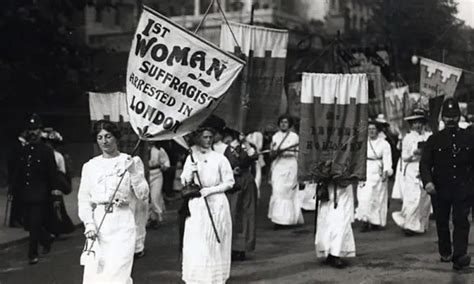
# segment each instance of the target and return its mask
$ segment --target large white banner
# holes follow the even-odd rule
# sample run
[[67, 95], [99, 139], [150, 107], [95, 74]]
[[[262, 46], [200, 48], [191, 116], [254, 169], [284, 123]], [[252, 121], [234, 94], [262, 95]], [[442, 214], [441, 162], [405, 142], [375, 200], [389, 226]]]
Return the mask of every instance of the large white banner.
[[[228, 127], [247, 133], [255, 131], [261, 131], [269, 124], [276, 124], [277, 118], [281, 112], [282, 104], [284, 108], [283, 113], [287, 110], [282, 99], [286, 97], [284, 93], [284, 82], [287, 50], [289, 33], [285, 30], [273, 29], [236, 23], [230, 23], [230, 27], [222, 24], [221, 29], [220, 47], [224, 50], [238, 54], [246, 58], [248, 63], [241, 75], [236, 81], [226, 97], [216, 110], [216, 114], [225, 120]], [[237, 41], [240, 46], [235, 46]]]
[[[138, 138], [130, 125], [126, 99], [126, 94], [122, 92], [103, 93], [93, 92], [89, 92], [89, 103], [91, 125], [100, 120], [106, 120], [114, 122], [120, 127], [122, 136], [120, 140], [120, 145], [121, 151], [131, 153], [137, 142]], [[94, 144], [94, 147], [96, 154], [100, 153], [100, 150]]]
[[325, 74], [303, 73], [301, 93], [300, 142], [298, 168], [298, 174], [301, 180], [311, 180], [332, 179], [339, 183], [343, 183], [349, 181], [364, 180], [366, 176], [367, 132], [368, 110], [368, 82], [366, 74]]
[[147, 7], [144, 7], [132, 44], [129, 56], [127, 75], [127, 101], [131, 123], [134, 131], [147, 140], [161, 140], [170, 139], [187, 133], [196, 129], [203, 120], [213, 111], [243, 67], [244, 61], [231, 54], [224, 51], [172, 22], [167, 18]]

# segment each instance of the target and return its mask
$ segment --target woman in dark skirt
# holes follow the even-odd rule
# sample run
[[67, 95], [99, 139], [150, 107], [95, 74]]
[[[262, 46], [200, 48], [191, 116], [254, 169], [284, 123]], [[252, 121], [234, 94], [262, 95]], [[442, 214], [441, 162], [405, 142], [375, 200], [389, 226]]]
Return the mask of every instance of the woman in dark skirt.
[[62, 234], [68, 234], [74, 232], [74, 225], [67, 213], [65, 206], [63, 195], [69, 194], [72, 190], [70, 178], [66, 170], [66, 165], [64, 157], [56, 148], [62, 141], [63, 139], [59, 132], [55, 131], [51, 128], [45, 128], [42, 137], [47, 145], [53, 149], [57, 168], [57, 178], [59, 190], [53, 191], [52, 203], [51, 206], [50, 217], [48, 221], [48, 231], [57, 237]]

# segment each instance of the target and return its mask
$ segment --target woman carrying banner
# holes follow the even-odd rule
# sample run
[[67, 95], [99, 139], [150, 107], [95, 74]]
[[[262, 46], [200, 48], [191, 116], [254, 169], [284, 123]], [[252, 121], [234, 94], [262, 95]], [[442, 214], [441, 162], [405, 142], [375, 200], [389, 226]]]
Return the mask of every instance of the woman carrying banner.
[[367, 151], [366, 182], [361, 184], [358, 188], [357, 192], [358, 202], [355, 218], [363, 222], [361, 231], [365, 232], [385, 226], [386, 224], [388, 204], [388, 178], [393, 173], [392, 164], [392, 159], [390, 145], [379, 133], [383, 126], [382, 124], [374, 121], [369, 121], [368, 126], [368, 142]]
[[[214, 129], [206, 127], [201, 127], [196, 131], [195, 136], [197, 145], [186, 160], [181, 177], [183, 185], [188, 185], [193, 183], [201, 186], [199, 197], [191, 198], [188, 203], [190, 216], [186, 218], [184, 232], [182, 270], [182, 279], [187, 283], [225, 283], [230, 276], [232, 238], [232, 224], [229, 204], [225, 192], [233, 187], [234, 183], [233, 173], [229, 161], [221, 154], [211, 150]], [[208, 211], [209, 209], [216, 229], [215, 233]], [[217, 232], [220, 242], [216, 237]]]
[[[131, 273], [135, 248], [135, 240], [136, 236], [134, 214], [133, 209], [129, 205], [135, 197], [144, 201], [148, 196], [149, 190], [144, 174], [144, 166], [139, 157], [132, 157], [119, 151], [118, 142], [121, 136], [119, 128], [110, 121], [100, 120], [93, 126], [93, 135], [102, 152], [102, 154], [90, 160], [83, 166], [78, 196], [78, 206], [79, 216], [85, 226], [85, 236], [89, 239], [97, 238], [92, 248], [96, 253], [94, 261], [85, 265], [83, 283], [132, 283]], [[116, 194], [114, 195], [122, 175], [124, 175]]]
[[403, 178], [403, 186], [401, 189], [402, 203], [402, 208], [400, 212], [393, 212], [392, 216], [396, 224], [402, 228], [407, 236], [411, 236], [418, 233], [423, 233], [428, 229], [431, 204], [430, 197], [423, 189], [420, 178], [419, 167], [423, 145], [431, 134], [423, 129], [426, 122], [426, 117], [423, 109], [415, 109], [412, 115], [405, 118], [410, 124], [411, 130], [404, 138], [402, 142]]
[[279, 228], [283, 225], [292, 225], [304, 223], [302, 212], [297, 193], [298, 192], [297, 169], [298, 167], [297, 162], [299, 139], [298, 135], [290, 130], [293, 125], [293, 119], [287, 115], [283, 115], [278, 118], [279, 131], [273, 135], [271, 146], [271, 155], [273, 159], [271, 171], [271, 177], [272, 193], [269, 205], [268, 217], [275, 225], [275, 229]]

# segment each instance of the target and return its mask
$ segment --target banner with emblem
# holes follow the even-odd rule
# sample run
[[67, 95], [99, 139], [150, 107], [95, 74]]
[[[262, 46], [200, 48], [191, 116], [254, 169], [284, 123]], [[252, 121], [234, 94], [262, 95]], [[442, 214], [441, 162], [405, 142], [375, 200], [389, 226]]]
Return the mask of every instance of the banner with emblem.
[[[280, 113], [282, 98], [284, 94], [284, 82], [289, 31], [235, 23], [230, 23], [230, 27], [222, 24], [220, 46], [225, 50], [246, 58], [248, 63], [239, 77], [233, 85], [228, 94], [216, 110], [216, 114], [224, 119], [229, 127], [247, 133], [255, 131], [262, 131], [267, 124], [275, 124]], [[241, 49], [236, 46], [234, 36], [239, 45]]]
[[196, 129], [206, 117], [212, 113], [244, 66], [244, 61], [192, 33], [176, 24], [169, 19], [155, 11], [145, 6], [139, 21], [132, 43], [128, 61], [126, 89], [128, 110], [131, 124], [137, 134], [147, 140], [165, 140], [186, 134]]
[[409, 95], [409, 86], [404, 86], [402, 87], [395, 87], [385, 91], [385, 100], [386, 117], [392, 131], [397, 134], [403, 134], [406, 130], [404, 126], [404, 118], [410, 111], [408, 99]]
[[293, 82], [288, 84], [288, 90], [287, 94], [288, 102], [288, 112], [291, 116], [296, 117], [300, 117], [300, 110], [301, 90], [302, 82], [300, 81], [298, 82]]
[[[90, 117], [92, 125], [96, 122], [104, 119], [115, 123], [120, 127], [122, 135], [120, 142], [121, 150], [130, 154], [138, 140], [138, 138], [132, 128], [127, 110], [126, 94], [122, 92], [103, 93], [95, 92], [89, 92], [89, 103]], [[98, 147], [96, 152], [98, 153]]]
[[301, 180], [311, 180], [325, 178], [330, 178], [340, 182], [347, 181], [364, 180], [366, 176], [368, 103], [368, 82], [366, 74], [323, 74], [303, 73], [301, 100], [300, 148], [298, 167], [298, 173]]
[[428, 98], [428, 105], [424, 105], [423, 107], [430, 110], [430, 121], [434, 131], [437, 130], [439, 114], [440, 114], [442, 103], [446, 97], [453, 97], [462, 74], [462, 69], [458, 68], [426, 58], [422, 58], [420, 62], [420, 93], [422, 97]]

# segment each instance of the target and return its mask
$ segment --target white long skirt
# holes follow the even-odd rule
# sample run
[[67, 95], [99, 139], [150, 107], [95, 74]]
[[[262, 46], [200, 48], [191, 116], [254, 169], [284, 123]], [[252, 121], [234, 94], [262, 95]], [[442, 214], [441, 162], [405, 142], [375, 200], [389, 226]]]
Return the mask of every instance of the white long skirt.
[[163, 175], [160, 169], [155, 169], [150, 171], [150, 197], [149, 216], [151, 220], [162, 221], [162, 217], [165, 210], [165, 205], [162, 192], [163, 188]]
[[377, 176], [373, 175], [367, 177], [367, 181], [364, 187], [358, 187], [357, 192], [358, 202], [358, 206], [356, 210], [355, 218], [360, 221], [367, 222], [374, 225], [385, 226], [387, 221], [388, 199], [388, 181], [384, 182], [377, 172]]
[[401, 211], [392, 213], [392, 216], [396, 224], [402, 228], [421, 233], [425, 232], [428, 228], [429, 224], [429, 217], [431, 209], [431, 201], [430, 197], [422, 188], [422, 184], [419, 178], [413, 175], [413, 170], [407, 168], [404, 178], [402, 192], [402, 200], [403, 202]]
[[140, 200], [136, 200], [136, 202], [134, 210], [134, 214], [136, 226], [136, 240], [135, 253], [142, 252], [145, 248], [146, 230], [146, 226], [148, 218], [148, 209], [149, 205], [148, 203], [148, 199], [144, 201]]
[[208, 213], [205, 203], [204, 198], [195, 198], [189, 201], [189, 208], [191, 216], [186, 219], [184, 235], [183, 250], [182, 273], [182, 279], [187, 283], [225, 283], [230, 276], [232, 237], [232, 224], [229, 204], [227, 198], [223, 193], [207, 196], [209, 205], [218, 234], [220, 239], [220, 243], [217, 242]]
[[334, 185], [330, 185], [329, 191], [330, 199], [328, 202], [320, 203], [317, 221], [317, 230], [315, 238], [315, 247], [317, 257], [326, 257], [330, 254], [339, 257], [355, 257], [355, 243], [351, 224], [354, 218], [354, 210], [353, 187], [352, 185], [337, 188], [337, 196], [338, 204], [337, 208], [334, 208]]
[[[134, 216], [131, 207], [126, 207], [118, 208], [114, 206], [113, 212], [106, 215], [105, 219], [98, 235], [96, 257], [98, 261], [98, 266], [93, 265], [89, 266], [85, 266], [84, 270], [83, 283], [120, 284], [132, 284], [131, 272], [133, 264], [133, 259], [135, 247], [135, 240], [136, 236]], [[99, 225], [104, 213], [105, 206], [99, 205], [94, 211], [94, 220], [97, 227]]]
[[307, 183], [305, 186], [304, 190], [299, 190], [297, 194], [300, 201], [301, 207], [303, 209], [309, 211], [313, 211], [315, 210], [316, 196], [316, 190], [317, 184], [315, 183]]
[[297, 193], [298, 193], [297, 170], [297, 161], [295, 157], [285, 158], [286, 157], [281, 157], [276, 160], [272, 166], [271, 185], [272, 183], [272, 193], [269, 205], [268, 217], [273, 223], [281, 225], [291, 225], [304, 223], [303, 214], [302, 216], [301, 205]]
[[393, 185], [391, 198], [394, 199], [402, 199], [402, 193], [404, 176], [403, 173], [403, 163], [401, 159], [402, 158], [400, 158], [397, 164], [396, 170], [394, 174], [395, 174], [395, 178], [394, 185]]

